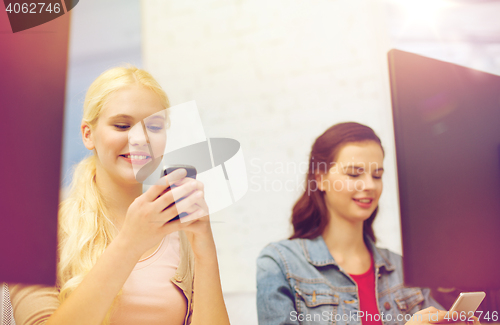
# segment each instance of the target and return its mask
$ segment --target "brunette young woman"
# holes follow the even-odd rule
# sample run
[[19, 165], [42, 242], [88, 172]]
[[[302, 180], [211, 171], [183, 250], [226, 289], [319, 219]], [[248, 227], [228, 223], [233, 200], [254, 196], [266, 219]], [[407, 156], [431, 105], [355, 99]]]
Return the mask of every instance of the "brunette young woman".
[[410, 288], [403, 285], [401, 256], [375, 246], [376, 239], [372, 226], [378, 210], [378, 202], [383, 189], [384, 153], [380, 140], [371, 128], [357, 123], [341, 123], [330, 127], [314, 142], [310, 156], [306, 190], [294, 205], [292, 214], [293, 234], [289, 239], [270, 244], [263, 249], [257, 261], [257, 304], [259, 325], [298, 324], [386, 325], [418, 322], [429, 323], [429, 316], [419, 320], [410, 317], [417, 312], [421, 315], [438, 314], [440, 321], [446, 315], [441, 306], [431, 297], [428, 289]]
[[[169, 102], [165, 93], [149, 73], [134, 67], [117, 67], [104, 72], [91, 85], [86, 95], [81, 130], [84, 146], [94, 152], [76, 166], [69, 195], [59, 206], [59, 253], [57, 287], [49, 287], [9, 284], [16, 324], [20, 325], [29, 324], [86, 324], [194, 324], [229, 324], [221, 289], [216, 252], [201, 182], [188, 178], [184, 169], [176, 170], [143, 193], [141, 183], [137, 179], [138, 171], [147, 164], [153, 170], [159, 165], [165, 144]], [[176, 220], [168, 222], [182, 212], [187, 213], [187, 223]], [[173, 205], [175, 198], [187, 197], [179, 203]], [[166, 192], [174, 184], [178, 186]]]

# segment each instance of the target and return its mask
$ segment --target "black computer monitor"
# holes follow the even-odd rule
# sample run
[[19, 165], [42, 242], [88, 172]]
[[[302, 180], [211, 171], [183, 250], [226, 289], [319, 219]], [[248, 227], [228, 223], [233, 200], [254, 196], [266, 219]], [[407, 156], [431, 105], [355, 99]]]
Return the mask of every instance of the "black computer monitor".
[[64, 15], [37, 27], [13, 34], [6, 12], [0, 14], [0, 137], [1, 141], [0, 170], [0, 282], [13, 282], [54, 285], [56, 278], [57, 218], [59, 198], [63, 119], [69, 35], [69, 15]]
[[389, 59], [398, 174], [404, 265], [404, 280], [407, 285], [427, 287], [458, 288], [462, 290], [490, 290], [500, 288], [500, 76], [398, 50], [391, 50], [388, 55]]

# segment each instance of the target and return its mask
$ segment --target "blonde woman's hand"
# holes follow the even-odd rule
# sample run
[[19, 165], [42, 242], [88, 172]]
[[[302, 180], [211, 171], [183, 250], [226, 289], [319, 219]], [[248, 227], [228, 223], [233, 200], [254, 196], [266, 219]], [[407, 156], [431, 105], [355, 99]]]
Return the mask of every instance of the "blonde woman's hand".
[[[209, 209], [207, 204], [203, 195], [196, 199], [194, 204], [186, 212], [190, 214], [182, 218], [181, 229], [184, 230], [190, 243], [196, 257], [205, 257], [212, 253], [215, 253], [215, 245], [210, 224]], [[180, 182], [182, 184], [195, 183], [196, 190], [204, 194], [204, 186], [202, 182], [190, 178], [186, 178]]]
[[[162, 238], [168, 234], [190, 226], [196, 222], [196, 220], [181, 223], [180, 220], [169, 221], [184, 211], [189, 214], [184, 218], [196, 219], [207, 215], [207, 211], [201, 208], [202, 205], [207, 206], [204, 202], [201, 182], [186, 177], [186, 169], [178, 169], [166, 176], [161, 178], [157, 184], [152, 186], [144, 193], [135, 199], [128, 209], [123, 225], [117, 238], [125, 242], [132, 251], [140, 256], [148, 250], [157, 245]], [[173, 203], [183, 197], [186, 197], [177, 203]]]

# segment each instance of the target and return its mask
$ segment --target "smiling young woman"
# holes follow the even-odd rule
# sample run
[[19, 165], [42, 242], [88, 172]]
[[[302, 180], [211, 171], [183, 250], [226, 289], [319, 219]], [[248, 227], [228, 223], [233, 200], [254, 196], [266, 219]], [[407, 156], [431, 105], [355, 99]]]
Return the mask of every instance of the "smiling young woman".
[[[75, 168], [69, 197], [61, 203], [59, 211], [59, 253], [57, 287], [26, 286], [19, 284], [9, 284], [16, 324], [229, 324], [221, 289], [216, 252], [201, 182], [186, 177], [186, 170], [178, 169], [143, 193], [138, 176], [145, 167], [152, 172], [160, 163], [165, 146], [169, 102], [165, 93], [149, 73], [134, 67], [118, 67], [104, 72], [92, 83], [85, 98], [81, 132], [84, 145], [94, 153], [81, 161]], [[191, 216], [190, 221], [170, 220], [182, 212]], [[181, 202], [174, 204], [175, 197], [186, 197]], [[175, 188], [165, 192], [174, 183]]]
[[[403, 285], [401, 256], [375, 246], [376, 239], [372, 227], [373, 222], [378, 212], [378, 204], [383, 188], [382, 176], [384, 152], [380, 140], [371, 128], [357, 123], [341, 123], [331, 127], [314, 141], [309, 160], [309, 169], [306, 178], [307, 189], [294, 205], [292, 212], [292, 221], [294, 232], [290, 239], [270, 244], [263, 249], [257, 261], [257, 306], [260, 325], [283, 324], [347, 324], [380, 325], [384, 323], [405, 324], [404, 316], [413, 314], [424, 308], [432, 306], [443, 309], [431, 296], [428, 289], [408, 288]], [[420, 311], [426, 313], [438, 311], [433, 308]]]

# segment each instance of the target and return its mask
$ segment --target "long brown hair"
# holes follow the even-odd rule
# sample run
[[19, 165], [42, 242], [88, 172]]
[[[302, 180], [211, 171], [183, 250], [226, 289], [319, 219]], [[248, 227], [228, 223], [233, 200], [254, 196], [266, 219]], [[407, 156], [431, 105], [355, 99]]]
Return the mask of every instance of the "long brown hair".
[[[305, 238], [312, 239], [322, 234], [329, 221], [328, 216], [328, 212], [324, 198], [324, 192], [317, 190], [316, 175], [318, 172], [327, 173], [327, 168], [335, 159], [342, 147], [350, 143], [356, 143], [370, 141], [374, 141], [379, 144], [383, 151], [380, 139], [370, 127], [354, 122], [347, 122], [333, 125], [317, 138], [313, 145], [309, 159], [309, 164], [308, 173], [306, 177], [306, 189], [302, 196], [296, 202], [292, 210], [292, 216], [291, 220], [294, 228], [294, 232], [290, 239], [299, 238]], [[378, 211], [378, 206], [369, 218], [363, 222], [363, 234], [371, 238], [374, 242], [376, 241], [372, 226], [373, 222]], [[316, 188], [312, 189], [310, 185], [315, 185]], [[319, 170], [324, 166], [326, 170]]]

